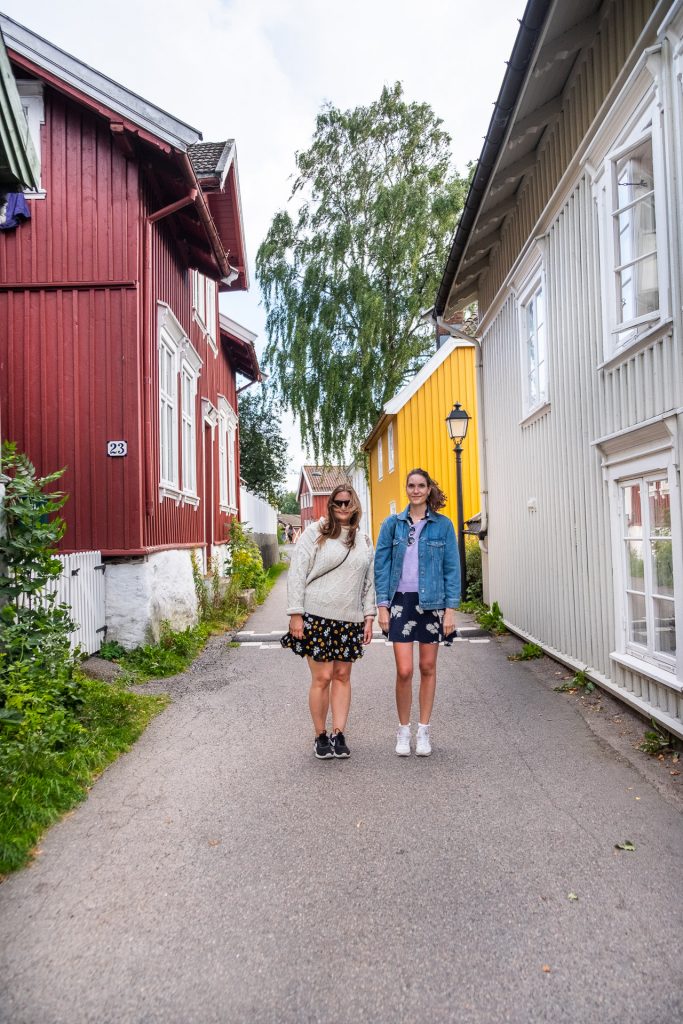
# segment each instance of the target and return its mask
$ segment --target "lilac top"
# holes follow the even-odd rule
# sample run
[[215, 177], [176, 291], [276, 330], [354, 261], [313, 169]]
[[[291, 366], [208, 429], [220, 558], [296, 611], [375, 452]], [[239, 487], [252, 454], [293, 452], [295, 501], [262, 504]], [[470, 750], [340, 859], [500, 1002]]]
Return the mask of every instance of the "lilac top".
[[[398, 583], [397, 592], [419, 593], [419, 569], [418, 544], [420, 535], [427, 521], [427, 516], [414, 523], [414, 538], [413, 543], [407, 546], [402, 567], [401, 576]], [[389, 602], [379, 602], [378, 607], [389, 607]]]

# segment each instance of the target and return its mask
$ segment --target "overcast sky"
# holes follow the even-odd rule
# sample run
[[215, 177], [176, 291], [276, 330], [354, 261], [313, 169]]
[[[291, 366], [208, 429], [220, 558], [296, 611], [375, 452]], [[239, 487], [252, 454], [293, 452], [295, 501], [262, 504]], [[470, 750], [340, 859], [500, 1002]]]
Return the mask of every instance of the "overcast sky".
[[[258, 333], [257, 351], [265, 345], [264, 316], [253, 271], [254, 256], [274, 214], [288, 199], [295, 150], [308, 146], [318, 108], [327, 100], [344, 109], [375, 100], [384, 84], [402, 80], [407, 100], [430, 103], [452, 137], [454, 165], [463, 173], [469, 160], [478, 158], [526, 0], [347, 0], [344, 4], [315, 0], [121, 0], [96, 4], [80, 0], [0, 0], [2, 12], [201, 131], [205, 141], [236, 140], [251, 283], [250, 294], [223, 296], [221, 310]], [[290, 484], [295, 482], [303, 455], [295, 427], [287, 422], [292, 457]]]

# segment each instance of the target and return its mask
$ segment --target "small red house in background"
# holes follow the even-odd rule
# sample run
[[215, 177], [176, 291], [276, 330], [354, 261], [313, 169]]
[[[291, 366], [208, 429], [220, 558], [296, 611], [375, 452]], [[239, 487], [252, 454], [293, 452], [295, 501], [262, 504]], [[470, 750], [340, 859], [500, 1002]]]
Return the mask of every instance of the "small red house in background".
[[199, 133], [3, 15], [0, 25], [41, 167], [40, 189], [23, 194], [31, 217], [0, 233], [0, 433], [28, 454], [41, 474], [66, 466], [61, 487], [71, 495], [63, 513], [67, 523], [63, 551], [101, 551], [105, 565], [107, 637], [130, 647], [156, 634], [164, 618], [177, 629], [196, 620], [196, 604], [190, 555], [195, 550], [205, 571], [215, 559], [223, 566], [230, 522], [239, 508], [239, 458], [236, 375], [260, 380], [252, 333], [218, 312], [218, 293], [247, 289], [248, 279], [234, 141], [203, 143]]
[[303, 465], [301, 471], [297, 494], [301, 515], [301, 530], [320, 518], [327, 515], [327, 504], [329, 496], [336, 487], [342, 485], [350, 485], [351, 481], [346, 468], [342, 466], [325, 466]]

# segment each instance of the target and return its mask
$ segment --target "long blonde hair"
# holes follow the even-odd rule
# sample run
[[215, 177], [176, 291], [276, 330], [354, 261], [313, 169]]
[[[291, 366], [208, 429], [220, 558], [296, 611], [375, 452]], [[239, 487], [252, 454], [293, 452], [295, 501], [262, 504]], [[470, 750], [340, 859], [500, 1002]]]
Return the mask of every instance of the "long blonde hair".
[[362, 514], [361, 504], [357, 494], [351, 485], [339, 485], [333, 490], [328, 499], [327, 506], [327, 514], [321, 526], [318, 543], [322, 544], [328, 539], [335, 539], [340, 536], [342, 527], [336, 515], [336, 509], [333, 503], [339, 493], [346, 492], [351, 496], [351, 516], [348, 522], [349, 530], [345, 543], [350, 548], [354, 547], [356, 535]]

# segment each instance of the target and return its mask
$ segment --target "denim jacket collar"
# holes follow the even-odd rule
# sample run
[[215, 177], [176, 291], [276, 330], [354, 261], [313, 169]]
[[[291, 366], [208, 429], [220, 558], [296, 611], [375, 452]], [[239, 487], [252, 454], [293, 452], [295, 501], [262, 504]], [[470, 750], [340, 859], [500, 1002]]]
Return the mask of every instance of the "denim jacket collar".
[[[402, 512], [397, 514], [398, 519], [406, 522], [410, 522], [409, 512], [410, 508], [409, 503]], [[434, 519], [434, 513], [427, 506], [424, 518], [429, 519]]]

